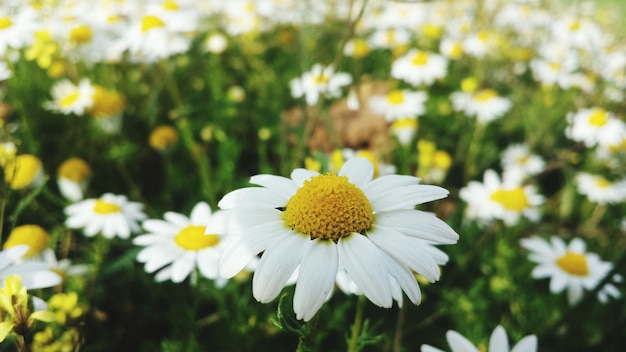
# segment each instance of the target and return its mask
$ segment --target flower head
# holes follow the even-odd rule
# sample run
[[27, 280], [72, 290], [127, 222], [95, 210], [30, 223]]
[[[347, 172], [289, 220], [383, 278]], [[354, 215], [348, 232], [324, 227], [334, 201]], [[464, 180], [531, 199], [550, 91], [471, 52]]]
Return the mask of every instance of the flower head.
[[75, 202], [81, 200], [87, 187], [91, 174], [91, 169], [88, 163], [81, 158], [73, 157], [65, 160], [57, 169], [57, 185], [61, 194], [68, 199]]
[[520, 240], [521, 246], [531, 251], [528, 259], [539, 265], [532, 271], [532, 276], [537, 279], [550, 278], [550, 292], [559, 293], [567, 289], [569, 303], [574, 304], [581, 299], [585, 290], [592, 290], [608, 273], [613, 268], [611, 263], [602, 261], [598, 255], [594, 253], [586, 252], [586, 243], [581, 239], [574, 237], [567, 246], [561, 238], [553, 236], [550, 242], [538, 237], [533, 237]]
[[290, 81], [291, 93], [294, 98], [298, 98], [304, 96], [308, 105], [315, 105], [321, 96], [338, 97], [341, 95], [341, 87], [348, 85], [352, 82], [352, 77], [346, 73], [335, 73], [333, 66], [323, 66], [319, 64], [315, 64], [310, 71], [306, 72], [299, 78], [294, 79]]
[[[534, 335], [529, 335], [520, 340], [511, 350], [509, 347], [509, 343], [505, 329], [501, 326], [497, 326], [491, 334], [489, 342], [488, 352], [537, 352], [537, 337]], [[479, 352], [478, 348], [469, 340], [457, 332], [450, 329], [446, 334], [447, 341], [453, 352]], [[443, 352], [443, 351], [428, 345], [421, 345], [421, 352]]]
[[447, 73], [447, 66], [448, 62], [446, 58], [441, 55], [424, 51], [413, 49], [403, 56], [399, 58], [392, 63], [391, 74], [392, 77], [403, 80], [414, 86], [423, 84], [430, 85], [436, 80], [445, 77]]
[[29, 249], [24, 255], [24, 257], [30, 257], [41, 253], [48, 246], [49, 240], [49, 235], [43, 228], [38, 225], [22, 225], [14, 228], [2, 248], [6, 249], [20, 245], [28, 245]]
[[412, 269], [433, 282], [439, 279], [439, 267], [425, 241], [431, 244], [453, 244], [459, 237], [449, 226], [432, 214], [414, 209], [415, 205], [445, 197], [449, 192], [439, 187], [419, 184], [419, 179], [411, 176], [389, 175], [373, 179], [373, 165], [365, 158], [353, 158], [346, 161], [337, 174], [322, 174], [304, 169], [295, 169], [289, 178], [270, 175], [259, 175], [251, 177], [251, 183], [263, 186], [236, 190], [223, 197], [218, 206], [224, 208], [229, 219], [229, 232], [236, 238], [226, 249], [220, 263], [220, 272], [231, 278], [259, 253], [263, 253], [253, 278], [253, 295], [259, 302], [266, 303], [276, 298], [294, 271], [299, 267], [294, 299], [294, 310], [298, 319], [309, 320], [319, 310], [331, 291], [340, 267], [344, 268], [346, 273], [370, 301], [381, 307], [391, 307], [393, 299], [391, 281], [395, 279], [410, 301], [417, 305], [422, 297]]
[[83, 115], [85, 111], [93, 105], [93, 96], [95, 92], [95, 88], [91, 84], [88, 79], [82, 79], [78, 85], [73, 84], [70, 80], [63, 80], [55, 84], [52, 88], [52, 93], [53, 100], [45, 103], [44, 106], [49, 110], [67, 115], [70, 114]]
[[5, 165], [4, 172], [5, 182], [10, 184], [11, 188], [16, 189], [24, 189], [28, 187], [36, 187], [42, 185], [44, 182], [44, 174], [41, 160], [36, 156], [29, 154], [23, 154], [17, 156], [15, 159], [11, 160]]

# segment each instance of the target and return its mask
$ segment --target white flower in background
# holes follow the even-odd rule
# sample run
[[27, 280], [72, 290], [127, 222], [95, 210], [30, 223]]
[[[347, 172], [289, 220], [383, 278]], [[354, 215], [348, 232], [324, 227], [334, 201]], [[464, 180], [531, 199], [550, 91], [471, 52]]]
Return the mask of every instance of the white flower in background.
[[224, 276], [231, 277], [238, 273], [257, 253], [264, 252], [253, 276], [253, 295], [259, 302], [266, 303], [275, 299], [295, 270], [299, 268], [293, 304], [297, 319], [310, 320], [321, 307], [332, 290], [341, 266], [346, 272], [368, 299], [378, 306], [390, 308], [394, 299], [390, 277], [394, 278], [413, 304], [420, 303], [421, 295], [418, 284], [411, 270], [415, 270], [430, 281], [436, 281], [440, 274], [437, 262], [426, 248], [424, 240], [431, 244], [453, 244], [459, 236], [446, 224], [431, 213], [414, 210], [414, 205], [445, 197], [449, 193], [441, 187], [418, 184], [418, 179], [411, 176], [389, 175], [373, 179], [373, 165], [363, 157], [348, 160], [337, 174], [322, 174], [304, 169], [295, 169], [289, 178], [270, 175], [254, 175], [249, 182], [262, 186], [239, 189], [229, 193], [219, 202], [221, 208], [226, 209], [235, 241], [227, 247], [220, 261], [220, 271]]
[[84, 193], [88, 185], [91, 174], [91, 170], [88, 163], [80, 158], [68, 158], [59, 167], [57, 171], [57, 185], [61, 194], [67, 199], [74, 202], [84, 199]]
[[28, 6], [21, 6], [18, 12], [14, 14], [6, 12], [6, 8], [0, 8], [0, 57], [5, 57], [8, 47], [17, 50], [24, 48], [32, 43], [35, 39], [34, 34], [39, 27], [38, 21], [39, 21], [37, 12]]
[[459, 92], [452, 93], [450, 97], [454, 110], [462, 112], [469, 117], [476, 117], [478, 122], [483, 124], [490, 122], [503, 116], [511, 109], [512, 103], [510, 99], [502, 97], [500, 97], [496, 91], [492, 89], [483, 89], [473, 93]]
[[369, 98], [369, 104], [374, 113], [379, 114], [383, 114], [388, 122], [392, 122], [395, 120], [408, 117], [416, 117], [424, 114], [426, 110], [425, 103], [427, 99], [427, 94], [421, 91], [417, 92], [407, 90], [393, 89], [385, 96], [373, 96]]
[[220, 54], [224, 52], [228, 46], [228, 38], [221, 33], [213, 33], [209, 35], [205, 41], [205, 50], [214, 54]]
[[626, 124], [612, 113], [602, 108], [594, 107], [580, 110], [575, 113], [568, 113], [566, 117], [568, 125], [565, 131], [566, 136], [571, 139], [578, 142], [583, 142], [587, 147], [615, 145], [621, 143], [626, 135]]
[[466, 213], [467, 219], [475, 219], [481, 222], [489, 223], [491, 221], [497, 219], [503, 220], [506, 225], [511, 226], [517, 224], [522, 216], [534, 222], [538, 221], [540, 217], [539, 206], [543, 204], [545, 198], [536, 192], [535, 187], [531, 185], [520, 185], [519, 180], [511, 179], [505, 179], [501, 181], [497, 173], [493, 170], [487, 170], [484, 174], [483, 183], [476, 181], [470, 181], [467, 186], [460, 190], [460, 198], [467, 203]]
[[445, 77], [447, 72], [448, 59], [441, 55], [416, 49], [412, 49], [405, 55], [397, 59], [392, 63], [391, 76], [409, 83], [414, 86], [418, 86], [422, 84], [431, 85], [436, 80]]
[[82, 276], [86, 275], [89, 271], [90, 265], [84, 264], [72, 264], [72, 261], [70, 259], [66, 258], [58, 260], [56, 255], [54, 251], [50, 248], [46, 248], [42, 253], [42, 261], [48, 265], [50, 269], [57, 273], [61, 274], [63, 279], [69, 277], [78, 276]]
[[357, 59], [362, 58], [368, 55], [372, 49], [365, 38], [354, 37], [347, 41], [344, 47], [344, 54], [347, 56], [352, 57]]
[[442, 54], [446, 57], [453, 60], [458, 60], [463, 56], [464, 52], [463, 46], [461, 40], [455, 39], [452, 37], [443, 37], [440, 43], [439, 49]]
[[596, 51], [605, 46], [608, 40], [601, 27], [590, 19], [575, 18], [570, 16], [565, 16], [562, 18], [553, 20], [551, 24], [550, 29], [555, 41], [559, 41], [569, 46], [591, 53]]
[[535, 154], [532, 154], [527, 144], [513, 144], [508, 147], [502, 152], [501, 163], [503, 170], [504, 178], [508, 178], [510, 177], [522, 180], [526, 179], [527, 177], [536, 175], [543, 171], [546, 162], [539, 156]]
[[45, 103], [44, 107], [49, 110], [64, 114], [72, 114], [81, 115], [93, 105], [93, 96], [95, 92], [95, 89], [88, 79], [82, 79], [77, 86], [70, 81], [65, 79], [58, 82], [52, 87], [51, 92], [53, 100]]
[[176, 283], [182, 282], [197, 268], [203, 277], [215, 280], [221, 285], [225, 284], [225, 279], [219, 276], [218, 262], [224, 248], [225, 237], [219, 234], [205, 234], [208, 225], [215, 221], [220, 221], [218, 213], [212, 214], [210, 207], [206, 202], [200, 202], [194, 206], [189, 217], [175, 212], [165, 212], [164, 220], [152, 219], [145, 220], [141, 226], [149, 233], [135, 237], [132, 244], [146, 247], [137, 254], [137, 260], [145, 264], [144, 268], [147, 273], [157, 272], [154, 279], [159, 282], [170, 280]]
[[621, 291], [614, 285], [618, 284], [622, 284], [624, 280], [622, 275], [618, 274], [614, 274], [611, 278], [609, 282], [604, 285], [597, 293], [597, 297], [599, 302], [603, 304], [608, 303], [611, 298], [616, 299], [621, 299], [622, 295]]
[[[491, 334], [488, 347], [487, 352], [536, 352], [538, 343], [536, 335], [529, 335], [523, 338], [514, 346], [510, 350], [506, 331], [502, 326], [498, 325]], [[478, 352], [479, 350], [472, 342], [457, 332], [450, 329], [446, 334], [446, 338], [452, 352]], [[429, 345], [422, 345], [420, 351], [423, 352], [444, 352], [444, 351]]]
[[581, 238], [574, 238], [566, 245], [562, 238], [552, 236], [550, 242], [538, 237], [525, 238], [520, 241], [521, 246], [531, 251], [529, 260], [538, 264], [532, 272], [532, 277], [536, 279], [550, 278], [550, 291], [555, 294], [567, 290], [568, 302], [571, 306], [578, 302], [583, 296], [585, 290], [593, 290], [612, 269], [612, 263], [602, 261], [598, 255], [594, 253], [586, 252], [586, 244]]
[[304, 96], [308, 105], [315, 105], [322, 95], [336, 98], [341, 96], [341, 87], [349, 85], [352, 81], [352, 77], [347, 73], [335, 73], [332, 66], [323, 66], [320, 64], [315, 64], [310, 71], [306, 72], [299, 78], [294, 79], [290, 81], [290, 86], [292, 95], [295, 99]]
[[401, 145], [405, 146], [409, 144], [413, 139], [417, 131], [418, 125], [417, 119], [408, 117], [404, 118], [397, 119], [393, 121], [390, 127], [391, 131], [398, 139]]
[[391, 49], [405, 45], [406, 45], [410, 42], [411, 36], [410, 32], [406, 29], [402, 28], [383, 28], [385, 29], [380, 29], [371, 34], [368, 40], [369, 45], [373, 48], [378, 49]]
[[136, 233], [140, 231], [139, 222], [145, 219], [146, 215], [142, 212], [143, 204], [135, 202], [129, 202], [125, 195], [116, 195], [107, 193], [96, 199], [87, 199], [73, 204], [65, 208], [64, 212], [68, 216], [64, 224], [70, 228], [77, 229], [82, 229], [85, 236], [92, 237], [100, 233], [106, 238], [110, 239], [116, 237], [124, 239], [129, 238], [131, 233]]
[[23, 257], [29, 250], [29, 245], [18, 245], [4, 250], [0, 252], [0, 282], [3, 284], [6, 277], [13, 274], [17, 274], [21, 277], [23, 286], [29, 289], [47, 288], [55, 286], [61, 283], [62, 279], [58, 274], [52, 271], [46, 263], [34, 261], [23, 261]]
[[534, 79], [545, 85], [557, 85], [563, 89], [568, 89], [574, 85], [575, 78], [574, 73], [578, 68], [578, 64], [574, 56], [567, 56], [566, 59], [557, 61], [552, 61], [542, 58], [538, 58], [531, 60], [530, 65]]
[[594, 175], [580, 171], [576, 176], [576, 182], [579, 193], [586, 196], [589, 201], [601, 204], [614, 203], [620, 203], [626, 200], [626, 178], [615, 182], [608, 181], [605, 177], [598, 175]]
[[486, 32], [486, 31], [479, 32], [468, 35], [463, 39], [462, 43], [463, 51], [467, 54], [474, 57], [478, 58], [482, 58], [488, 53], [493, 54], [497, 43], [497, 39], [495, 33]]

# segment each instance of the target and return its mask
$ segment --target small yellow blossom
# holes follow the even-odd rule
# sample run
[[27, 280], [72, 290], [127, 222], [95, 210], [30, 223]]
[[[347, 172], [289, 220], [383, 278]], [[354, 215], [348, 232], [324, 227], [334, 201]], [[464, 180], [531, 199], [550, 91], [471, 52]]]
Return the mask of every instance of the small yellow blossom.
[[168, 125], [163, 125], [155, 128], [151, 133], [149, 137], [149, 145], [153, 148], [160, 151], [164, 151], [171, 147], [177, 142], [179, 137], [178, 132], [175, 128]]
[[49, 240], [49, 235], [40, 225], [22, 225], [16, 227], [13, 229], [3, 247], [5, 249], [24, 244], [29, 246], [29, 250], [23, 256], [28, 257], [39, 254], [48, 246]]
[[4, 169], [5, 182], [9, 184], [14, 189], [23, 189], [31, 186], [37, 186], [43, 184], [43, 169], [41, 160], [36, 156], [29, 154], [23, 154], [16, 157], [12, 162], [8, 162]]

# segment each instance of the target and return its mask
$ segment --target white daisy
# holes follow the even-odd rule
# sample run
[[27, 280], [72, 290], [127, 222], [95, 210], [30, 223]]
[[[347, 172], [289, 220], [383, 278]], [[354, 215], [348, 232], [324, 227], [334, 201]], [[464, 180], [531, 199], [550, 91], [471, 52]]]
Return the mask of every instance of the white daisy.
[[602, 147], [606, 146], [619, 144], [626, 137], [626, 124], [612, 113], [601, 108], [596, 107], [592, 108], [579, 110], [575, 113], [568, 113], [566, 117], [569, 124], [565, 132], [566, 136], [575, 141], [582, 142], [588, 147], [592, 147], [598, 145]]
[[368, 39], [368, 43], [372, 48], [385, 49], [392, 49], [400, 46], [407, 45], [411, 39], [411, 35], [409, 31], [403, 28], [387, 28], [376, 30]]
[[494, 33], [483, 31], [480, 32], [474, 33], [467, 36], [465, 38], [462, 42], [463, 52], [475, 57], [480, 58], [484, 57], [488, 53], [494, 54], [493, 53], [497, 43], [497, 39]]
[[158, 271], [155, 277], [156, 281], [160, 282], [168, 280], [178, 283], [184, 281], [197, 267], [202, 276], [210, 279], [224, 281], [219, 275], [218, 262], [224, 247], [223, 235], [217, 234], [205, 234], [207, 227], [211, 222], [220, 220], [211, 212], [210, 206], [203, 201], [194, 206], [189, 217], [175, 212], [166, 212], [163, 220], [151, 219], [145, 220], [142, 225], [148, 233], [137, 237], [133, 240], [133, 244], [146, 247], [137, 254], [137, 260], [145, 264], [144, 268], [149, 274]]
[[35, 38], [34, 33], [39, 28], [38, 21], [39, 21], [37, 12], [29, 6], [21, 6], [20, 10], [14, 14], [7, 12], [5, 8], [0, 8], [0, 57], [4, 57], [8, 48], [17, 49], [21, 49], [31, 44]]
[[323, 66], [319, 64], [315, 64], [310, 71], [306, 72], [299, 78], [294, 79], [290, 81], [290, 86], [292, 95], [295, 99], [304, 96], [308, 105], [315, 105], [321, 96], [337, 97], [341, 97], [341, 87], [349, 85], [352, 81], [352, 77], [347, 73], [334, 73], [333, 66]]
[[[502, 326], [498, 325], [491, 334], [489, 342], [488, 352], [537, 352], [537, 337], [534, 335], [529, 335], [523, 338], [511, 349], [509, 347], [509, 342], [505, 330]], [[450, 329], [446, 334], [446, 337], [449, 345], [453, 352], [478, 352], [479, 350], [472, 342], [457, 332]], [[420, 351], [423, 352], [443, 352], [443, 350], [427, 345], [422, 345]]]
[[65, 208], [65, 213], [67, 217], [65, 225], [71, 228], [78, 229], [83, 229], [83, 233], [89, 237], [95, 236], [96, 234], [100, 233], [105, 237], [110, 239], [116, 236], [122, 238], [128, 238], [132, 232], [135, 233], [140, 231], [139, 221], [145, 220], [146, 216], [142, 211], [143, 205], [136, 202], [129, 202], [125, 195], [115, 195], [110, 193], [106, 193], [97, 199], [87, 199], [73, 204]]
[[569, 304], [574, 304], [582, 298], [585, 290], [593, 290], [598, 284], [612, 269], [612, 263], [602, 261], [598, 255], [594, 253], [586, 252], [585, 242], [579, 238], [572, 239], [567, 246], [560, 237], [553, 236], [550, 242], [536, 236], [520, 240], [521, 246], [531, 251], [528, 260], [539, 264], [532, 272], [532, 277], [536, 279], [550, 278], [550, 292], [559, 293], [567, 289], [568, 299]]
[[13, 274], [17, 274], [21, 277], [23, 286], [28, 289], [32, 289], [52, 287], [60, 284], [62, 280], [60, 276], [52, 271], [46, 263], [34, 261], [22, 261], [23, 257], [29, 250], [28, 245], [18, 245], [4, 250], [0, 252], [0, 284], [3, 284], [6, 277]]
[[418, 125], [417, 118], [405, 118], [397, 119], [392, 122], [390, 128], [391, 132], [395, 135], [401, 145], [406, 146], [413, 141], [413, 139], [417, 131]]
[[533, 176], [539, 174], [545, 168], [545, 161], [539, 156], [531, 153], [528, 146], [525, 144], [513, 144], [508, 147], [502, 152], [501, 163], [505, 175], [504, 178], [512, 177], [521, 180], [523, 180], [529, 176]]
[[470, 117], [476, 116], [479, 123], [487, 123], [501, 117], [512, 108], [512, 103], [510, 99], [499, 96], [497, 92], [492, 89], [483, 89], [474, 93], [458, 92], [452, 93], [450, 97], [454, 108], [457, 111], [461, 111], [465, 114]]
[[61, 194], [69, 200], [75, 202], [83, 199], [84, 193], [87, 187], [91, 174], [91, 170], [88, 164], [81, 158], [68, 158], [59, 167], [57, 171], [57, 185]]
[[580, 171], [576, 176], [576, 182], [579, 193], [586, 196], [589, 201], [601, 204], [614, 203], [619, 203], [626, 200], [626, 179], [614, 182], [609, 181], [605, 177], [598, 175], [594, 175]]
[[414, 86], [417, 86], [422, 84], [431, 85], [435, 80], [440, 79], [446, 76], [448, 60], [441, 55], [416, 49], [412, 49], [405, 55], [397, 59], [392, 63], [391, 74], [392, 77], [405, 81]]
[[521, 185], [518, 180], [504, 178], [501, 182], [500, 178], [494, 170], [487, 170], [484, 174], [483, 183], [476, 181], [470, 181], [467, 186], [461, 189], [459, 194], [461, 199], [467, 203], [466, 213], [467, 219], [475, 219], [481, 222], [487, 223], [495, 219], [503, 220], [505, 224], [511, 226], [517, 224], [522, 216], [523, 216], [534, 222], [538, 221], [540, 216], [539, 207], [544, 201], [544, 197], [536, 192], [535, 187], [531, 185]]
[[82, 79], [77, 86], [70, 81], [66, 79], [55, 84], [52, 88], [51, 92], [53, 100], [45, 103], [44, 108], [67, 115], [72, 113], [78, 115], [82, 115], [85, 111], [87, 109], [93, 105], [93, 97], [95, 90], [88, 79]]
[[424, 114], [426, 110], [425, 105], [427, 98], [427, 93], [421, 91], [417, 92], [407, 90], [393, 89], [385, 96], [373, 96], [369, 98], [369, 104], [374, 113], [380, 114], [384, 114], [387, 121], [392, 122], [395, 120], [408, 117], [415, 117]]
[[251, 178], [250, 183], [263, 186], [236, 190], [226, 195], [219, 203], [220, 207], [228, 210], [234, 241], [225, 251], [220, 263], [220, 272], [227, 277], [232, 277], [244, 267], [248, 261], [259, 253], [263, 253], [253, 278], [253, 295], [260, 302], [267, 303], [276, 298], [298, 265], [299, 273], [296, 285], [293, 306], [297, 318], [307, 321], [315, 315], [330, 293], [337, 276], [338, 270], [341, 266], [371, 302], [382, 307], [391, 307], [393, 300], [390, 276], [396, 280], [411, 302], [417, 305], [422, 297], [412, 269], [431, 281], [437, 281], [440, 274], [437, 262], [426, 248], [423, 239], [433, 244], [452, 244], [458, 240], [458, 235], [444, 222], [431, 213], [414, 210], [415, 205], [446, 197], [449, 191], [439, 187], [418, 184], [419, 179], [411, 176], [387, 175], [373, 180], [373, 165], [365, 158], [354, 158], [348, 160], [337, 174], [322, 174], [304, 169], [297, 169], [292, 172], [291, 179], [272, 175], [258, 175]]

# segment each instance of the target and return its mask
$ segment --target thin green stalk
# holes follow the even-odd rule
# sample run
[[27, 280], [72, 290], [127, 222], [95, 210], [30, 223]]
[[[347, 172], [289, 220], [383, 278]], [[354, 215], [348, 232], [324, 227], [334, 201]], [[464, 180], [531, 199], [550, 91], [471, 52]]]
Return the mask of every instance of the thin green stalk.
[[317, 327], [319, 320], [320, 312], [318, 311], [312, 318], [312, 319], [308, 321], [304, 327], [302, 334], [299, 339], [298, 345], [295, 352], [310, 352], [314, 351], [315, 339], [315, 335]]
[[475, 123], [473, 132], [468, 149], [467, 156], [465, 161], [464, 176], [465, 184], [475, 176], [477, 171], [476, 162], [478, 154], [479, 154], [480, 146], [485, 128], [485, 125], [481, 123], [476, 120]]
[[403, 332], [405, 317], [407, 308], [407, 304], [405, 304], [399, 309], [394, 337], [393, 352], [401, 352], [402, 342]]
[[364, 312], [366, 300], [364, 295], [357, 296], [358, 297], [355, 315], [354, 321], [351, 330], [351, 337], [348, 344], [347, 351], [350, 352], [357, 352], [358, 343], [361, 332], [363, 321]]

